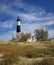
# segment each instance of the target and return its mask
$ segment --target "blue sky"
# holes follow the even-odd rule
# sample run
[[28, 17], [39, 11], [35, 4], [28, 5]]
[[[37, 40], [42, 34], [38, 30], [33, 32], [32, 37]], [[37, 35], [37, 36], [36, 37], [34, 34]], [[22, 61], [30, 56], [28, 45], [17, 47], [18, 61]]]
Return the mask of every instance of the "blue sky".
[[54, 38], [54, 0], [0, 0], [0, 40], [10, 40], [14, 34], [15, 37], [16, 33], [16, 20], [18, 16], [20, 17], [21, 21], [21, 31], [24, 32], [29, 32], [33, 33], [35, 29], [39, 28], [43, 28], [48, 30], [49, 34], [49, 38]]

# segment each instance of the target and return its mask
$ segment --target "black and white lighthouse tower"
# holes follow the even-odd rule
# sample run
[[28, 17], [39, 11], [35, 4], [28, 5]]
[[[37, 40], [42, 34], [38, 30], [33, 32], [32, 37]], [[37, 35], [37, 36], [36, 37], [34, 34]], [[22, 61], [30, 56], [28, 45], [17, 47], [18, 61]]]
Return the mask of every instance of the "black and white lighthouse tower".
[[17, 20], [17, 24], [16, 35], [16, 40], [19, 41], [20, 41], [21, 37], [21, 33], [20, 22], [20, 18], [18, 16]]
[[17, 32], [18, 34], [21, 30], [20, 29], [20, 18], [18, 16], [17, 21]]

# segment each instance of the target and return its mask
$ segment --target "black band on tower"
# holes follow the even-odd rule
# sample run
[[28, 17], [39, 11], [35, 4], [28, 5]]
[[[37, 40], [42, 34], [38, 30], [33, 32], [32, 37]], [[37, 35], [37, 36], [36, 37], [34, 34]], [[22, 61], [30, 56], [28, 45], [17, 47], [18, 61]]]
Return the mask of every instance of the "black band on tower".
[[17, 25], [17, 32], [20, 32], [20, 27], [21, 26]]

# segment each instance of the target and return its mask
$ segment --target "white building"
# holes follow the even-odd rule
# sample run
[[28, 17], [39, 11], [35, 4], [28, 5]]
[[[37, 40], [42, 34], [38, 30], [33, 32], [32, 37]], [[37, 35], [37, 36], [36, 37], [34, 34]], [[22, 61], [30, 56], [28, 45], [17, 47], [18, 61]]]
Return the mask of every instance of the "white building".
[[36, 42], [38, 40], [34, 37], [36, 36], [32, 36], [26, 40], [28, 41], [26, 42]]

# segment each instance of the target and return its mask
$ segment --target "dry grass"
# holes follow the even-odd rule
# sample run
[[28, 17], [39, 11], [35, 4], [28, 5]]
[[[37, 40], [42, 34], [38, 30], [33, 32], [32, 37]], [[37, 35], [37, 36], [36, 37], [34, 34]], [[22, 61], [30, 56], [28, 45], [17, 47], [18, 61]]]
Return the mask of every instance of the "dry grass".
[[[37, 52], [37, 54], [48, 55], [49, 54], [50, 56], [53, 52], [54, 48], [54, 44], [50, 43], [52, 44], [46, 43], [37, 42], [35, 43], [31, 43], [23, 42], [25, 43], [21, 42], [17, 42], [13, 41], [12, 42], [8, 41], [10, 42], [0, 42], [0, 53], [8, 53], [13, 51], [13, 50], [17, 52], [19, 53], [17, 54], [24, 56], [27, 52], [29, 54], [30, 53], [35, 55]], [[5, 43], [6, 43], [6, 44], [5, 45]]]
[[[5, 41], [1, 41], [0, 44], [0, 55], [1, 53], [4, 54], [15, 52], [18, 54], [21, 60], [20, 63], [19, 65], [20, 65], [20, 64], [23, 65], [28, 65], [26, 63], [28, 63], [28, 64], [29, 65], [29, 63], [31, 63], [31, 62], [34, 63], [35, 61], [39, 62], [39, 61], [43, 60], [44, 57], [53, 57], [54, 59], [54, 43], [50, 42], [52, 43], [43, 42], [29, 43], [25, 42], [21, 42], [9, 41], [3, 42]], [[30, 64], [32, 65], [33, 65], [33, 64]], [[50, 61], [50, 60], [49, 59], [49, 61]], [[22, 63], [23, 64], [21, 64], [21, 63]]]

